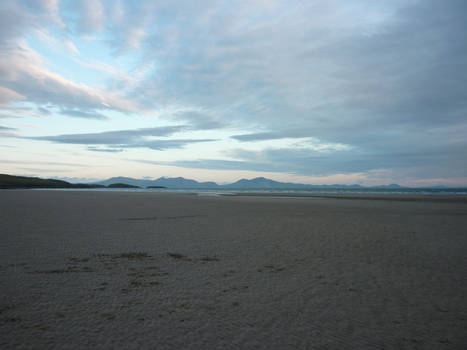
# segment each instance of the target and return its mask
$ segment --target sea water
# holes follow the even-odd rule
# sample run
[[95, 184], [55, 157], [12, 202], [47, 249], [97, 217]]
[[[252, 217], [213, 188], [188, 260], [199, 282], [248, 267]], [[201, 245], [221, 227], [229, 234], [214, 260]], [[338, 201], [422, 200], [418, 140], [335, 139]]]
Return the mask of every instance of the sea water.
[[467, 188], [403, 188], [391, 189], [369, 188], [322, 188], [300, 189], [263, 189], [265, 188], [257, 189], [216, 189], [194, 188], [179, 188], [175, 189], [165, 188], [154, 188], [150, 189], [142, 188], [94, 188], [90, 189], [43, 189], [45, 190], [70, 191], [95, 191], [118, 192], [149, 192], [172, 193], [191, 193], [203, 196], [213, 196], [235, 194], [247, 194], [251, 193], [266, 194], [304, 194], [317, 195], [321, 194], [332, 195], [363, 195], [367, 194], [372, 195], [467, 195]]

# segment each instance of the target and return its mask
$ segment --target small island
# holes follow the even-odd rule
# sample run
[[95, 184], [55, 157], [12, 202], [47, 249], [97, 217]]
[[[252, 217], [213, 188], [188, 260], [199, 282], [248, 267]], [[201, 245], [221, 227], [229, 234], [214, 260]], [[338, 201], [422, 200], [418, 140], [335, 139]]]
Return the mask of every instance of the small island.
[[122, 183], [114, 183], [109, 185], [108, 184], [107, 188], [139, 188], [141, 187], [133, 185]]

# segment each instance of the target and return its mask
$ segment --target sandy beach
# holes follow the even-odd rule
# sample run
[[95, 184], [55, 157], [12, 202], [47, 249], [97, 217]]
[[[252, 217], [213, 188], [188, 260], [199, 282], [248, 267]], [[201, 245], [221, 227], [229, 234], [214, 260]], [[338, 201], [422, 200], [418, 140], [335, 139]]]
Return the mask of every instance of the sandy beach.
[[2, 190], [0, 196], [0, 348], [63, 349], [450, 349], [467, 349], [467, 197], [427, 197], [355, 198], [252, 196], [199, 196], [192, 194], [85, 191]]

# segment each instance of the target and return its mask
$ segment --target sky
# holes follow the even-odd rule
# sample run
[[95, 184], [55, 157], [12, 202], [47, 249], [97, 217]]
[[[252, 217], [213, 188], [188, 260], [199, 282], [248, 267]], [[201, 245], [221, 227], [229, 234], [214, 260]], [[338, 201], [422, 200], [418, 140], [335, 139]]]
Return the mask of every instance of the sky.
[[137, 1], [75, 0], [0, 0], [0, 173], [45, 177], [58, 177], [74, 182], [86, 182], [117, 176], [156, 178], [181, 176], [201, 181], [232, 182], [242, 178], [267, 177], [275, 180], [315, 184], [350, 184], [377, 185], [395, 183], [408, 186], [467, 186], [467, 3], [463, 0], [357, 0], [351, 1], [209, 0]]

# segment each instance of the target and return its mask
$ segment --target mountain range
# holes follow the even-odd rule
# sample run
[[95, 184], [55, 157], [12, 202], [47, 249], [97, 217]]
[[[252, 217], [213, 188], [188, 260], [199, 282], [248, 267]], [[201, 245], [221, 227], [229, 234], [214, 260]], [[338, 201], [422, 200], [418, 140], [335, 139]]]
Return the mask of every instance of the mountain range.
[[[244, 189], [248, 190], [281, 189], [297, 190], [316, 189], [385, 189], [389, 190], [406, 189], [410, 189], [410, 187], [405, 187], [395, 184], [376, 186], [363, 186], [358, 184], [346, 185], [342, 184], [320, 185], [303, 184], [286, 182], [280, 182], [262, 177], [258, 177], [253, 179], [242, 179], [229, 184], [218, 184], [214, 182], [199, 182], [195, 180], [179, 177], [173, 178], [163, 177], [156, 179], [136, 179], [128, 177], [114, 177], [101, 181], [93, 183], [70, 183], [58, 178], [48, 179], [0, 174], [0, 189], [17, 188], [124, 188], [131, 188], [135, 187], [144, 188], [190, 189], [199, 189], [240, 190]], [[452, 190], [460, 189], [464, 190], [467, 188], [454, 188], [443, 186], [433, 186], [429, 187], [417, 188], [421, 189]]]
[[380, 186], [366, 187], [357, 184], [349, 185], [338, 184], [328, 185], [314, 185], [283, 182], [276, 181], [262, 177], [258, 177], [253, 179], [242, 179], [233, 183], [220, 185], [214, 182], [200, 182], [190, 179], [186, 179], [182, 177], [171, 178], [163, 177], [154, 180], [144, 179], [136, 179], [128, 177], [113, 177], [106, 180], [98, 182], [95, 184], [107, 186], [114, 183], [122, 183], [140, 187], [159, 186], [171, 189], [307, 189], [314, 188], [318, 189], [333, 188], [346, 188], [350, 189], [367, 188], [394, 189], [405, 188], [396, 184]]

